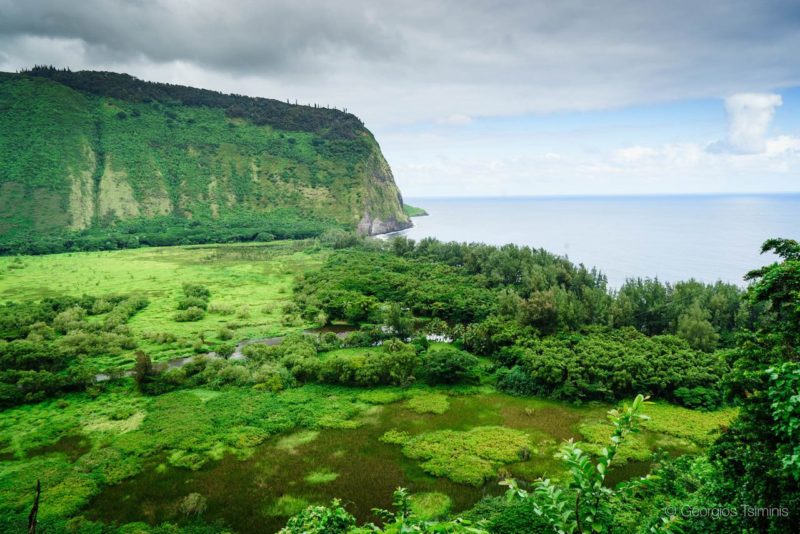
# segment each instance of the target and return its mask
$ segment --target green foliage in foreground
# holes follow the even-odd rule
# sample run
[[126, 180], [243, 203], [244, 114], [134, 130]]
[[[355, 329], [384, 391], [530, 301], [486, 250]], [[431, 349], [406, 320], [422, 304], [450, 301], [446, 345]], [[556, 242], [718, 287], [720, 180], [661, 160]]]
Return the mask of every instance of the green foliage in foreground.
[[445, 494], [436, 492], [415, 493], [409, 497], [411, 513], [422, 520], [428, 521], [441, 518], [447, 515], [450, 509], [452, 503], [450, 497]]
[[797, 363], [800, 359], [800, 244], [793, 240], [773, 239], [764, 243], [763, 252], [773, 251], [781, 260], [748, 273], [747, 278], [753, 281], [747, 294], [752, 304], [766, 306], [765, 318], [754, 331], [742, 332], [731, 358], [733, 371], [729, 381], [732, 391], [741, 396], [741, 413], [730, 429], [714, 445], [710, 452], [711, 461], [721, 474], [713, 486], [715, 499], [737, 509], [747, 506], [791, 510], [790, 514], [763, 514], [743, 518], [736, 526], [763, 532], [789, 532], [797, 523], [796, 510], [800, 509], [800, 472], [797, 458], [798, 394]]
[[[449, 503], [438, 494], [409, 495], [406, 489], [398, 488], [394, 493], [393, 510], [373, 509], [383, 520], [381, 526], [370, 523], [357, 528], [355, 518], [346, 511], [339, 500], [334, 499], [329, 506], [312, 506], [290, 519], [280, 534], [365, 534], [369, 533], [402, 534], [424, 533], [487, 534], [485, 530], [476, 526], [472, 526], [470, 521], [462, 519], [435, 521], [429, 514], [444, 511]], [[426, 507], [421, 509], [421, 501], [426, 503]]]
[[[615, 493], [604, 485], [605, 477], [620, 447], [629, 434], [639, 432], [639, 422], [647, 418], [641, 413], [645, 399], [639, 394], [630, 406], [626, 406], [622, 411], [613, 410], [608, 413], [613, 425], [613, 432], [607, 446], [600, 451], [595, 461], [571, 441], [567, 442], [557, 455], [568, 468], [570, 475], [568, 486], [561, 486], [546, 479], [540, 480], [536, 483], [532, 494], [518, 486], [514, 480], [507, 480], [503, 483], [509, 486], [508, 498], [532, 499], [536, 513], [545, 518], [555, 532], [570, 534], [575, 533], [586, 534], [609, 531], [614, 519], [610, 505]], [[660, 530], [667, 531], [676, 518], [665, 518], [664, 525]], [[648, 483], [644, 479], [634, 483], [640, 485]]]

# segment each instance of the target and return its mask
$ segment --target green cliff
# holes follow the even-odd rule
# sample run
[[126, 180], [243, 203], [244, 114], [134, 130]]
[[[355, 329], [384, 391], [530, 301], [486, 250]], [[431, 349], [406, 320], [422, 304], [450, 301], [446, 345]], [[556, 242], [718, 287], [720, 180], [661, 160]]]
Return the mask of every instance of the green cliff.
[[38, 68], [18, 74], [0, 73], [0, 252], [41, 252], [211, 241], [223, 241], [315, 235], [330, 227], [357, 229], [362, 234], [382, 233], [411, 226], [393, 177], [374, 137], [354, 115], [338, 110], [239, 96], [180, 86], [144, 82], [124, 74], [101, 72], [75, 72]]

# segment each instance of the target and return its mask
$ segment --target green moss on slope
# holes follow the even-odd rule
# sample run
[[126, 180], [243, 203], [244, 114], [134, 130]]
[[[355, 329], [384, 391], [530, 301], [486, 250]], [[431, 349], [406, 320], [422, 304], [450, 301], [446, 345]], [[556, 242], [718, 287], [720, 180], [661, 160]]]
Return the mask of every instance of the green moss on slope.
[[[272, 100], [232, 96], [197, 89], [143, 82], [124, 75], [88, 72], [74, 73], [39, 68], [31, 72], [1, 76], [0, 85], [0, 252], [50, 252], [80, 248], [114, 248], [139, 245], [140, 235], [157, 234], [174, 235], [177, 242], [261, 239], [269, 234], [279, 237], [300, 237], [289, 230], [301, 228], [300, 236], [317, 234], [334, 225], [374, 234], [409, 225], [394, 179], [375, 139], [355, 116], [336, 110], [286, 104]], [[19, 248], [33, 239], [40, 243], [50, 238], [43, 250]], [[220, 236], [219, 228], [241, 228], [233, 235]], [[280, 226], [286, 220], [290, 229]]]

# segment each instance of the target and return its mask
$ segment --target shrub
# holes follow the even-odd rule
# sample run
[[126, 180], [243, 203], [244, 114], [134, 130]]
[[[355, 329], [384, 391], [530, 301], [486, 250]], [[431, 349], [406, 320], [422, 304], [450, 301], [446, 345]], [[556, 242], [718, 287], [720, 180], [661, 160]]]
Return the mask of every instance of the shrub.
[[177, 341], [177, 337], [175, 334], [168, 332], [148, 332], [141, 335], [148, 340], [160, 344], [168, 344]]
[[192, 307], [199, 308], [205, 310], [208, 306], [208, 301], [202, 298], [191, 296], [186, 296], [179, 300], [177, 308], [180, 310], [186, 310]]
[[250, 343], [252, 344], [246, 345], [242, 348], [242, 352], [249, 360], [258, 361], [264, 361], [275, 360], [281, 357], [285, 353], [278, 346], [262, 344], [260, 343]]
[[290, 371], [285, 366], [272, 362], [261, 365], [257, 370], [253, 372], [252, 380], [258, 388], [278, 392], [296, 385], [296, 380]]
[[224, 385], [229, 384], [241, 386], [252, 382], [252, 377], [250, 372], [245, 366], [238, 364], [228, 364], [221, 368], [216, 374], [211, 383], [219, 385]]
[[231, 315], [235, 313], [234, 307], [230, 305], [218, 303], [212, 303], [207, 307], [208, 312], [221, 315]]
[[537, 388], [533, 380], [532, 375], [519, 366], [515, 366], [511, 369], [505, 368], [499, 368], [496, 374], [497, 384], [498, 389], [512, 395], [523, 396], [532, 396], [536, 394]]
[[228, 343], [224, 344], [218, 345], [215, 351], [217, 355], [225, 359], [227, 359], [235, 352], [236, 346], [235, 344]]
[[334, 499], [329, 507], [321, 506], [310, 506], [297, 515], [289, 519], [285, 527], [281, 530], [279, 534], [346, 534], [356, 523], [356, 519], [343, 508], [339, 500]]
[[183, 292], [186, 297], [193, 297], [198, 298], [206, 300], [210, 299], [211, 293], [209, 289], [205, 286], [199, 284], [187, 283], [183, 283], [182, 288]]
[[704, 387], [696, 387], [692, 388], [680, 387], [674, 391], [674, 396], [678, 403], [689, 408], [697, 408], [707, 410], [711, 410], [717, 408], [721, 405], [722, 399], [720, 391]]
[[321, 363], [319, 370], [319, 377], [323, 382], [355, 386], [398, 385], [406, 385], [413, 381], [413, 372], [417, 365], [418, 360], [414, 347], [396, 340], [389, 340], [378, 350], [370, 350], [358, 355], [334, 355]]
[[207, 499], [198, 493], [191, 493], [181, 500], [179, 507], [180, 512], [185, 516], [199, 516], [207, 509]]
[[223, 328], [218, 331], [218, 336], [221, 340], [228, 341], [234, 338], [234, 331], [228, 328]]
[[468, 381], [473, 381], [476, 377], [476, 369], [479, 363], [479, 359], [468, 353], [456, 349], [452, 347], [445, 347], [429, 351], [424, 358], [423, 363], [428, 381], [433, 384], [443, 383], [444, 384], [451, 384]]
[[192, 322], [201, 320], [204, 316], [204, 310], [200, 308], [196, 307], [191, 307], [185, 310], [180, 311], [174, 315], [174, 320], [177, 322]]

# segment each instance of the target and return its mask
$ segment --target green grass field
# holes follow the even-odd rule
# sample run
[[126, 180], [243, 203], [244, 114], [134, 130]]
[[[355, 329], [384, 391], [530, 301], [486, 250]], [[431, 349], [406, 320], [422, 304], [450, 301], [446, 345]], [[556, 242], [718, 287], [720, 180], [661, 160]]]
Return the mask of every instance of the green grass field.
[[[203, 246], [169, 247], [22, 257], [0, 257], [0, 299], [7, 301], [35, 300], [54, 295], [74, 295], [140, 294], [149, 299], [149, 305], [129, 322], [141, 349], [158, 361], [189, 354], [194, 350], [210, 350], [221, 341], [220, 333], [224, 328], [233, 331], [231, 342], [252, 338], [281, 335], [308, 325], [282, 325], [282, 307], [290, 301], [293, 280], [299, 274], [320, 265], [327, 253], [314, 249], [311, 241], [284, 242]], [[201, 320], [194, 322], [175, 322], [174, 317], [184, 282], [206, 285], [211, 291], [209, 310]], [[133, 357], [133, 350], [108, 360], [108, 365], [129, 365]], [[177, 340], [165, 343], [154, 340], [161, 333], [173, 334]]]

